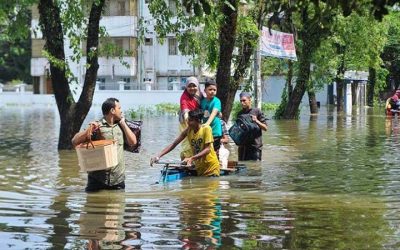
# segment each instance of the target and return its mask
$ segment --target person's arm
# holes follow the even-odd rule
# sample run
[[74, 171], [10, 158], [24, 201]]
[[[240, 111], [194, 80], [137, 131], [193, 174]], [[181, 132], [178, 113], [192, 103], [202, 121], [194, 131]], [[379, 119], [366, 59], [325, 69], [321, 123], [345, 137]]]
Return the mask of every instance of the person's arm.
[[187, 135], [188, 128], [186, 128], [174, 141], [174, 142], [169, 145], [165, 148], [157, 155], [156, 156], [151, 158], [150, 163], [150, 164], [152, 167], [153, 163], [157, 163], [161, 157], [167, 154], [175, 148]]
[[201, 158], [205, 156], [209, 153], [210, 153], [211, 149], [211, 143], [207, 143], [206, 145], [205, 143], [205, 148], [197, 154], [191, 157], [186, 158], [182, 161], [185, 162], [186, 162], [188, 166], [191, 166], [193, 161]]
[[260, 110], [257, 116], [255, 115], [251, 115], [253, 121], [259, 126], [261, 130], [266, 131], [267, 131], [268, 125], [267, 127], [266, 119], [264, 115]]
[[229, 142], [229, 138], [227, 134], [223, 134], [220, 140], [221, 142], [222, 143], [227, 144]]
[[188, 125], [188, 119], [189, 115], [188, 115], [190, 110], [189, 109], [186, 109], [182, 110], [182, 116], [183, 122], [186, 128]]
[[222, 131], [222, 136], [220, 141], [225, 144], [229, 142], [229, 133], [226, 127], [226, 123], [220, 116], [221, 121]]
[[[96, 130], [99, 129], [99, 124], [96, 122], [91, 122], [90, 124], [89, 122], [89, 127], [83, 131], [79, 132], [75, 134], [71, 141], [73, 146], [74, 147], [75, 147], [80, 144], [85, 142], [90, 141], [91, 137], [91, 132]], [[90, 128], [90, 132], [89, 130]]]
[[209, 108], [212, 108], [212, 111], [206, 123], [204, 124], [209, 126], [211, 126], [210, 125], [216, 116], [218, 116], [219, 112], [221, 112], [221, 104], [220, 100], [216, 97], [215, 96], [212, 102], [212, 106]]
[[126, 142], [129, 146], [133, 146], [137, 144], [137, 140], [136, 136], [131, 130], [126, 123], [124, 118], [123, 116], [119, 122], [120, 127], [123, 131], [127, 140]]
[[212, 112], [209, 117], [207, 121], [204, 125], [206, 125], [210, 126], [210, 125], [219, 112], [219, 110], [215, 108], [212, 110]]

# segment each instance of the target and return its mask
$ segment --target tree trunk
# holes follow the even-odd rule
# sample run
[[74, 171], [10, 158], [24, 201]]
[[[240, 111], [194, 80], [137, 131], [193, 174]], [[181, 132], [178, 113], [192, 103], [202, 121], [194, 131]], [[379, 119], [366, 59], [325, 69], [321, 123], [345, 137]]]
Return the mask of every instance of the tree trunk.
[[341, 112], [344, 111], [344, 86], [345, 88], [344, 82], [345, 64], [344, 60], [345, 56], [345, 50], [343, 47], [339, 47], [339, 53], [342, 53], [342, 58], [341, 63], [338, 69], [337, 68], [336, 79], [336, 83], [337, 103], [337, 112]]
[[222, 109], [225, 111], [224, 115], [224, 119], [228, 120], [231, 112], [235, 96], [236, 93], [240, 84], [241, 83], [242, 83], [248, 68], [250, 67], [251, 60], [251, 55], [252, 55], [255, 48], [250, 41], [249, 41], [244, 44], [243, 49], [239, 52], [241, 56], [240, 57], [239, 61], [235, 70], [231, 86], [230, 85], [229, 95], [231, 102], [225, 104], [225, 109]]
[[317, 103], [316, 96], [315, 92], [311, 90], [309, 90], [308, 93], [309, 101], [310, 113], [313, 114], [318, 114], [318, 107]]
[[293, 62], [290, 60], [288, 60], [288, 70], [287, 74], [286, 83], [288, 94], [289, 99], [293, 92], [293, 86], [292, 82], [293, 76]]
[[339, 77], [337, 78], [336, 79], [336, 84], [337, 102], [337, 112], [341, 112], [344, 111], [344, 80]]
[[352, 97], [352, 104], [353, 106], [357, 106], [358, 104], [357, 96], [357, 92], [358, 82], [352, 81], [351, 85]]
[[296, 80], [296, 85], [294, 89], [292, 94], [288, 100], [288, 102], [284, 110], [282, 117], [284, 119], [296, 119], [299, 114], [299, 107], [302, 99], [307, 88], [308, 81], [309, 81], [312, 52], [311, 47], [307, 42], [309, 40], [305, 39], [301, 51], [299, 58], [299, 71], [298, 76]]
[[336, 79], [336, 95], [337, 93], [336, 99], [336, 103], [337, 107], [336, 108], [337, 112], [343, 112], [344, 110], [344, 80], [338, 77]]
[[228, 0], [229, 5], [224, 3], [222, 7], [222, 12], [225, 19], [224, 19], [223, 23], [220, 28], [219, 39], [220, 46], [219, 53], [219, 59], [217, 71], [216, 76], [216, 81], [218, 85], [218, 90], [217, 95], [221, 102], [222, 108], [222, 112], [224, 119], [228, 119], [232, 108], [236, 91], [238, 86], [231, 85], [231, 67], [233, 55], [233, 51], [235, 46], [236, 35], [237, 29], [237, 22], [238, 12], [237, 14], [238, 1], [232, 0]]
[[[97, 53], [89, 54], [90, 48], [98, 48], [99, 23], [101, 16], [101, 12], [104, 5], [104, 0], [93, 2], [90, 14], [88, 28], [88, 37], [87, 41], [88, 51], [87, 62], [90, 66], [87, 70], [84, 86], [78, 102], [74, 101], [66, 74], [66, 66], [55, 65], [54, 61], [50, 60], [50, 69], [53, 87], [56, 101], [60, 117], [60, 129], [59, 134], [58, 149], [71, 149], [72, 145], [71, 140], [75, 133], [79, 131], [86, 116], [91, 106], [94, 92], [95, 81], [98, 67], [97, 58]], [[60, 8], [51, 0], [40, 0], [38, 7], [40, 15], [40, 23], [44, 38], [46, 42], [45, 47], [51, 56], [60, 62], [66, 63], [64, 51], [64, 40], [62, 24], [60, 16]]]
[[327, 88], [328, 90], [328, 95], [327, 99], [328, 97], [327, 104], [329, 105], [333, 105], [335, 104], [333, 92], [334, 91], [333, 84], [328, 84]]
[[374, 91], [376, 80], [376, 69], [371, 67], [369, 69], [368, 83], [367, 86], [367, 105], [371, 107], [375, 106], [374, 105]]

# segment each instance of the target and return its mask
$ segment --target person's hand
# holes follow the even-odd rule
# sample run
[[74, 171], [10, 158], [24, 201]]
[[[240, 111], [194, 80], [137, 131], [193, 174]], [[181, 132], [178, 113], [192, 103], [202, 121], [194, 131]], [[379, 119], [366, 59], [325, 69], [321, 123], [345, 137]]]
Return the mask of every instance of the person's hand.
[[91, 141], [92, 136], [94, 132], [95, 132], [99, 129], [100, 125], [98, 122], [91, 122], [90, 121], [89, 126], [86, 131], [86, 141]]
[[121, 124], [119, 125], [125, 124], [125, 117], [121, 117], [121, 118], [118, 123]]
[[91, 127], [92, 131], [94, 131], [98, 129], [100, 125], [98, 122], [90, 122], [89, 125]]
[[257, 116], [253, 115], [251, 115], [252, 121], [257, 122], [258, 121]]
[[154, 158], [153, 156], [150, 160], [150, 166], [153, 166], [153, 164], [158, 162], [160, 158], [156, 156]]
[[184, 158], [182, 162], [183, 163], [187, 163], [185, 164], [189, 167], [192, 166], [193, 158], [191, 157], [187, 157], [189, 158]]

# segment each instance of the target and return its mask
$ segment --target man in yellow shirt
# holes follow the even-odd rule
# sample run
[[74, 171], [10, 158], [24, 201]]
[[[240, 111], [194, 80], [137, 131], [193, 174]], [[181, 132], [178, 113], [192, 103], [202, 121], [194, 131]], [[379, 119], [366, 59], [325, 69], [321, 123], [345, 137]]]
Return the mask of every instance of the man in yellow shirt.
[[213, 140], [212, 131], [210, 126], [202, 126], [201, 122], [203, 117], [203, 111], [198, 109], [189, 112], [188, 127], [175, 139], [173, 143], [169, 145], [164, 149], [156, 156], [151, 159], [151, 164], [158, 162], [161, 157], [167, 154], [171, 151], [180, 143], [187, 137], [193, 152], [193, 156], [182, 159], [189, 166], [194, 163], [195, 167], [196, 167], [197, 175], [202, 176], [220, 176], [220, 168], [218, 159], [213, 147]]

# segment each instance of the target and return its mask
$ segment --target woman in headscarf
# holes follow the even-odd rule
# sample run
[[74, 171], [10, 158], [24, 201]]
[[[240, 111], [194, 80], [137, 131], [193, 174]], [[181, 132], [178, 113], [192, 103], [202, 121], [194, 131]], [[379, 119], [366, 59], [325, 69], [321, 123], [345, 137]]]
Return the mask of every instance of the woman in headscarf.
[[[199, 83], [196, 77], [191, 77], [187, 78], [186, 87], [180, 98], [180, 111], [179, 115], [180, 127], [180, 132], [187, 128], [188, 124], [188, 112], [194, 110], [199, 109], [200, 105], [201, 96], [199, 88]], [[181, 159], [187, 158], [192, 156], [192, 151], [189, 143], [186, 138], [182, 143], [182, 150], [180, 155]]]

